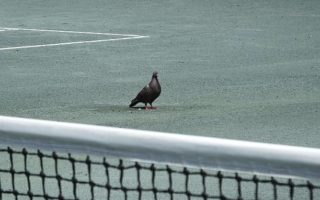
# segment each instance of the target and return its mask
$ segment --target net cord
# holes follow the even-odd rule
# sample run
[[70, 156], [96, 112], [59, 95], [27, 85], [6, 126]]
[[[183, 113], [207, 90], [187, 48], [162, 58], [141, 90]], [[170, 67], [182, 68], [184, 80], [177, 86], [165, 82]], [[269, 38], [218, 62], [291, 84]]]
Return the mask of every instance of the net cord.
[[91, 155], [113, 156], [134, 161], [140, 161], [172, 165], [210, 169], [252, 173], [265, 175], [278, 176], [315, 180], [320, 180], [320, 149], [283, 145], [262, 143], [206, 137], [138, 130], [70, 123], [21, 118], [0, 116], [0, 144], [10, 146], [14, 146], [45, 150], [69, 153], [81, 153]]

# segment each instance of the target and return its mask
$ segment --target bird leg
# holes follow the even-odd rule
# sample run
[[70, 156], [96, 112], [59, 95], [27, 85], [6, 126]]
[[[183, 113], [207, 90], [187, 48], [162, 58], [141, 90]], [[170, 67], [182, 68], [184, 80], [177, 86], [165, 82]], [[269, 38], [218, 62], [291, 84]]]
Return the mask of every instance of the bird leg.
[[150, 102], [151, 108], [152, 109], [157, 109], [157, 107], [153, 107], [151, 103]]
[[152, 107], [146, 107], [149, 109], [154, 110], [152, 109], [157, 109], [157, 107], [152, 106], [152, 103], [150, 103], [150, 106]]
[[150, 107], [147, 106], [147, 103], [145, 103], [145, 110], [150, 110], [157, 109], [157, 107], [153, 107], [151, 103], [150, 102]]

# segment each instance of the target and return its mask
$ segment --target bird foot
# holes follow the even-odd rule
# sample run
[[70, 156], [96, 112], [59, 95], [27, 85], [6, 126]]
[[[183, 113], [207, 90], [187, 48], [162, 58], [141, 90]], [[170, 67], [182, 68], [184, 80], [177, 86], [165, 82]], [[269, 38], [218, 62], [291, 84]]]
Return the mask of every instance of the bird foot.
[[154, 106], [149, 107], [147, 106], [146, 105], [145, 110], [154, 110], [158, 108], [156, 107], [152, 107]]

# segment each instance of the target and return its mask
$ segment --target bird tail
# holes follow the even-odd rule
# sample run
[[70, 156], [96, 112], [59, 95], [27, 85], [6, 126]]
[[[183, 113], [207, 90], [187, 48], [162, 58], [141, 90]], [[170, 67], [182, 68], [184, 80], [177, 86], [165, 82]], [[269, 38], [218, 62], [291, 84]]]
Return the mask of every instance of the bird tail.
[[134, 106], [138, 103], [139, 103], [139, 102], [136, 98], [132, 100], [130, 105], [129, 106], [129, 107], [133, 107]]

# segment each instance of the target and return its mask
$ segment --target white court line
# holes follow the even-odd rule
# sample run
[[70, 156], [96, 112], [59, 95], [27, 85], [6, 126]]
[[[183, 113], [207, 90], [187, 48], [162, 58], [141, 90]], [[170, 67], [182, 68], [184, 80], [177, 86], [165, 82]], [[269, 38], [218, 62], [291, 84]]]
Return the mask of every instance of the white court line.
[[3, 29], [9, 31], [29, 31], [44, 32], [48, 32], [65, 33], [83, 34], [96, 35], [110, 35], [119, 36], [132, 37], [136, 37], [141, 35], [126, 34], [110, 33], [93, 32], [89, 32], [73, 31], [60, 30], [42, 29], [34, 29], [20, 28], [16, 28], [0, 27], [0, 29]]
[[25, 49], [32, 48], [45, 47], [60, 46], [76, 44], [94, 43], [104, 42], [115, 41], [125, 40], [136, 39], [146, 38], [150, 36], [137, 36], [135, 37], [118, 38], [110, 39], [97, 40], [85, 41], [70, 42], [60, 43], [49, 44], [37, 45], [22, 46], [14, 47], [10, 47], [0, 48], [0, 51], [8, 50]]
[[136, 35], [128, 34], [107, 33], [93, 32], [84, 32], [74, 31], [56, 30], [36, 29], [16, 28], [0, 27], [0, 31], [25, 31], [46, 32], [64, 33], [83, 34], [93, 35], [118, 36], [123, 36], [122, 38], [104, 39], [97, 40], [81, 41], [71, 42], [55, 43], [51, 44], [33, 45], [22, 46], [12, 47], [8, 47], [0, 48], [0, 51], [9, 50], [23, 49], [34, 48], [44, 47], [61, 46], [77, 44], [95, 43], [104, 42], [114, 41], [127, 40], [134, 39], [149, 38], [149, 36]]

